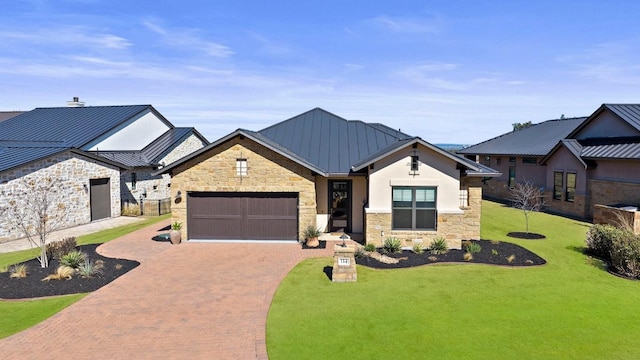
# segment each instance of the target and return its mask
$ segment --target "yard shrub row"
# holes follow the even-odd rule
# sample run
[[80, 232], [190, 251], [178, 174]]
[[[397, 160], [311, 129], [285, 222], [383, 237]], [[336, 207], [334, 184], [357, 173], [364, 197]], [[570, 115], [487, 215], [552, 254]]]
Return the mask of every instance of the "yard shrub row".
[[586, 239], [587, 250], [591, 254], [609, 262], [615, 272], [627, 277], [636, 278], [640, 278], [640, 236], [627, 229], [618, 228], [611, 225], [602, 225], [598, 224], [591, 227], [587, 234]]

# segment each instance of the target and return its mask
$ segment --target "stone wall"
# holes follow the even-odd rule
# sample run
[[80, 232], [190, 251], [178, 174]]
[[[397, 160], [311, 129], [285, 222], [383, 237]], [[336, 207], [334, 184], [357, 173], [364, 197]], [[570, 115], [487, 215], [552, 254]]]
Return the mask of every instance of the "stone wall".
[[168, 165], [196, 151], [205, 146], [201, 139], [196, 136], [197, 135], [192, 134], [186, 139], [177, 146], [169, 151], [159, 162]]
[[631, 211], [603, 205], [594, 205], [593, 224], [609, 224], [617, 227], [629, 225], [636, 234], [640, 234], [640, 211]]
[[[298, 226], [300, 239], [305, 226], [316, 223], [316, 195], [314, 181], [314, 176], [310, 170], [246, 138], [236, 137], [220, 145], [173, 169], [172, 186], [172, 199], [176, 198], [177, 191], [181, 192], [183, 199], [172, 203], [173, 221], [183, 222], [182, 237], [187, 240], [188, 232], [186, 201], [187, 192], [193, 191], [214, 192], [297, 192], [299, 196], [299, 213]], [[248, 170], [247, 175], [243, 176], [236, 175], [236, 161], [239, 158], [247, 159]]]
[[437, 220], [437, 231], [415, 231], [391, 230], [392, 220], [392, 213], [372, 212], [366, 214], [366, 243], [373, 243], [377, 246], [382, 246], [386, 238], [393, 237], [400, 239], [404, 247], [411, 247], [416, 243], [423, 243], [426, 248], [436, 237], [445, 237], [450, 248], [461, 249], [462, 240], [475, 239], [480, 239], [480, 229], [482, 198], [482, 189], [479, 182], [469, 181], [467, 184], [463, 183], [463, 189], [468, 190], [468, 206], [461, 208], [461, 213], [438, 213]]
[[[588, 191], [591, 196], [591, 202], [592, 206], [598, 205], [629, 204], [640, 204], [640, 183], [634, 182], [613, 181], [601, 180], [592, 180], [588, 180]], [[591, 213], [593, 209], [589, 209]]]
[[[5, 194], [19, 192], [23, 186], [23, 179], [41, 179], [45, 178], [62, 179], [60, 188], [62, 192], [61, 197], [67, 210], [66, 216], [62, 219], [59, 228], [65, 228], [91, 222], [89, 187], [90, 189], [90, 179], [109, 178], [111, 190], [111, 217], [120, 216], [120, 174], [119, 169], [76, 154], [71, 152], [66, 152], [10, 171], [5, 172], [0, 175], [0, 193], [4, 192]], [[0, 221], [0, 241], [19, 238], [25, 235], [5, 216], [1, 216]], [[6, 207], [10, 197], [6, 196], [0, 196], [0, 208]]]

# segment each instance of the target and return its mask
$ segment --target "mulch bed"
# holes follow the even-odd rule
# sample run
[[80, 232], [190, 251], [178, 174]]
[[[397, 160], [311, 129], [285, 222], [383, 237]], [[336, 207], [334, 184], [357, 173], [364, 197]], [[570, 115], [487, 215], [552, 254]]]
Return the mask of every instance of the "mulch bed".
[[537, 240], [544, 239], [547, 237], [541, 234], [524, 232], [511, 232], [507, 234], [507, 236], [520, 239], [533, 240]]
[[[357, 264], [373, 268], [382, 269], [405, 268], [431, 264], [446, 263], [476, 263], [496, 265], [500, 266], [519, 267], [542, 265], [546, 263], [545, 260], [534, 253], [518, 245], [507, 242], [494, 242], [487, 240], [475, 240], [481, 247], [481, 251], [477, 253], [473, 254], [473, 259], [469, 261], [464, 260], [465, 250], [450, 249], [447, 254], [433, 255], [427, 250], [420, 255], [408, 250], [403, 250], [402, 253], [390, 254], [386, 254], [387, 256], [401, 260], [395, 264], [387, 264], [379, 261], [368, 256], [355, 258]], [[380, 248], [377, 252], [381, 252]]]
[[48, 268], [41, 268], [39, 261], [35, 259], [26, 262], [28, 275], [24, 278], [10, 278], [10, 272], [0, 273], [0, 299], [21, 299], [91, 292], [100, 288], [138, 266], [139, 262], [123, 259], [107, 258], [96, 253], [97, 244], [78, 246], [77, 250], [87, 253], [89, 259], [94, 261], [103, 260], [103, 265], [101, 273], [91, 278], [83, 278], [77, 274], [69, 280], [59, 280], [41, 281], [47, 276], [55, 272], [59, 264], [58, 259], [50, 259]]

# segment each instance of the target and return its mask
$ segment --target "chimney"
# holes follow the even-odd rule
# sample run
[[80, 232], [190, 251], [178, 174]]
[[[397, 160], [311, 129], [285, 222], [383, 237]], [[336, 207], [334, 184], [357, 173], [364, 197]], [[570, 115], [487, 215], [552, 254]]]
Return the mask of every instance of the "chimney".
[[79, 101], [79, 97], [73, 97], [73, 100], [71, 101], [67, 101], [67, 107], [84, 107], [85, 103]]

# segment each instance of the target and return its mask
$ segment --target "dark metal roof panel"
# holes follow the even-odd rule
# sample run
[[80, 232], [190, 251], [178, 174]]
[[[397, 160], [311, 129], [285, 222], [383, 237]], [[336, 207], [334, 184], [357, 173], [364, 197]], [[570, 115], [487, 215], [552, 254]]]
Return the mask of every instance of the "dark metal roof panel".
[[34, 141], [65, 141], [68, 146], [78, 148], [122, 124], [136, 115], [146, 110], [151, 109], [151, 105], [130, 105], [124, 106], [67, 107], [53, 108], [37, 108], [33, 110], [0, 122], [0, 140]]
[[58, 147], [0, 147], [0, 172], [4, 171], [47, 157], [69, 149], [70, 148]]
[[350, 121], [319, 108], [315, 108], [307, 112], [264, 129], [258, 133], [298, 157], [330, 174], [349, 174], [352, 165], [360, 160], [398, 140], [399, 136], [405, 139], [406, 135], [400, 132], [379, 124], [373, 126], [361, 121]]
[[576, 158], [580, 159], [581, 154], [583, 146], [576, 140], [574, 139], [565, 139], [561, 141], [565, 146]]
[[108, 160], [116, 162], [128, 167], [148, 167], [153, 165], [144, 155], [141, 151], [93, 151], [88, 153], [97, 155]]
[[613, 144], [607, 145], [585, 146], [582, 149], [581, 156], [586, 159], [640, 159], [640, 143], [628, 143], [626, 144]]
[[517, 131], [512, 131], [491, 139], [458, 151], [459, 154], [509, 155], [543, 156], [549, 153], [559, 141], [563, 139], [585, 120], [588, 119], [585, 117], [554, 120], [545, 121]]
[[193, 133], [194, 128], [173, 128], [166, 131], [166, 132], [144, 148], [142, 152], [149, 161], [157, 162], [161, 159], [157, 159], [166, 153], [165, 152], [184, 139]]
[[640, 104], [604, 104], [604, 106], [613, 112], [632, 126], [636, 129], [640, 131]]

